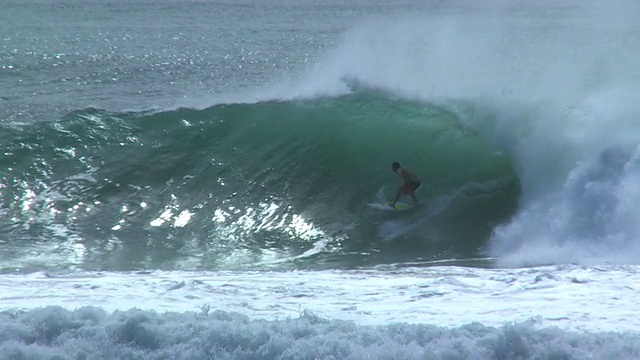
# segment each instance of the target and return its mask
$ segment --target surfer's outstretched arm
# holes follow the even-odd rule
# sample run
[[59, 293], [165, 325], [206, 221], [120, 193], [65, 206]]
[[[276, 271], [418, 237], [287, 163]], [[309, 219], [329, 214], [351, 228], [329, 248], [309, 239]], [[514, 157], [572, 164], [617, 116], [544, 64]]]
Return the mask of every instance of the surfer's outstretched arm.
[[402, 194], [402, 188], [401, 186], [398, 190], [396, 195], [392, 203], [388, 204], [392, 207], [395, 208], [395, 205], [399, 199]]

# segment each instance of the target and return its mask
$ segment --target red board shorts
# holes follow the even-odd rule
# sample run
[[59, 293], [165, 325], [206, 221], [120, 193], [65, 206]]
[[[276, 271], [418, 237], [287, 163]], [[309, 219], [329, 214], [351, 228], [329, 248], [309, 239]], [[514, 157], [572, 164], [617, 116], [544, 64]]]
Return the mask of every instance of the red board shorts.
[[402, 193], [405, 194], [410, 194], [414, 192], [420, 187], [421, 183], [419, 182], [411, 182], [404, 184], [401, 188]]

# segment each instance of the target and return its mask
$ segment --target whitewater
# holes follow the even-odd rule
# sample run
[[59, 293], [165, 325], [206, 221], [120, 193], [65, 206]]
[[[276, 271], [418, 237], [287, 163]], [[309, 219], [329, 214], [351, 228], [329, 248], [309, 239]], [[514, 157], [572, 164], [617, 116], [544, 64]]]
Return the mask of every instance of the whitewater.
[[[0, 359], [637, 359], [640, 355], [638, 308], [640, 169], [638, 26], [640, 6], [634, 2], [477, 2], [279, 1], [44, 2], [6, 1], [0, 14], [0, 132]], [[392, 197], [398, 183], [389, 166], [396, 160], [420, 176], [419, 206], [407, 212], [378, 211], [367, 205]]]

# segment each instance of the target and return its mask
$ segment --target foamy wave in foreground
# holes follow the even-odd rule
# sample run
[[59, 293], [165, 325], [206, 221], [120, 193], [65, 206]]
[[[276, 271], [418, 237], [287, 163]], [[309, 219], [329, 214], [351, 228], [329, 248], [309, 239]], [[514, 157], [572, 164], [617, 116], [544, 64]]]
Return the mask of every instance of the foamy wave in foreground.
[[273, 321], [258, 321], [239, 314], [220, 311], [210, 313], [164, 313], [134, 310], [109, 314], [98, 308], [87, 307], [71, 311], [56, 307], [48, 307], [19, 313], [4, 312], [0, 316], [0, 359], [117, 359], [368, 359], [536, 359], [547, 358], [568, 359], [605, 358], [632, 359], [640, 356], [640, 338], [636, 335], [613, 333], [594, 333], [584, 334], [568, 332], [555, 328], [537, 329], [535, 320], [494, 328], [474, 323], [451, 329], [427, 325], [400, 324], [380, 326], [362, 326], [351, 322], [326, 320], [309, 313], [303, 313], [299, 318]]

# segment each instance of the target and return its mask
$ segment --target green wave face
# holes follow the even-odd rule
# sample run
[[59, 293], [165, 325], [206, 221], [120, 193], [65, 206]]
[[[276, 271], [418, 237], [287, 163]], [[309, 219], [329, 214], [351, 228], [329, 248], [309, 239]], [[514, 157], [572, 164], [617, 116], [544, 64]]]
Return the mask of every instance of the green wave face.
[[[91, 109], [74, 112], [62, 120], [19, 126], [4, 126], [0, 140], [7, 146], [2, 173], [0, 238], [5, 245], [4, 268], [36, 268], [47, 259], [34, 260], [26, 255], [35, 248], [43, 250], [72, 267], [103, 269], [165, 268], [192, 269], [234, 268], [251, 266], [308, 267], [343, 266], [478, 256], [493, 227], [514, 213], [519, 194], [519, 184], [508, 157], [490, 148], [471, 129], [464, 127], [454, 113], [431, 104], [401, 100], [370, 92], [360, 92], [342, 97], [280, 102], [218, 105], [204, 110], [182, 109], [158, 113], [112, 113]], [[410, 212], [397, 213], [372, 209], [368, 204], [392, 197], [399, 182], [389, 166], [396, 160], [419, 176], [424, 184], [418, 192], [419, 206]]]

